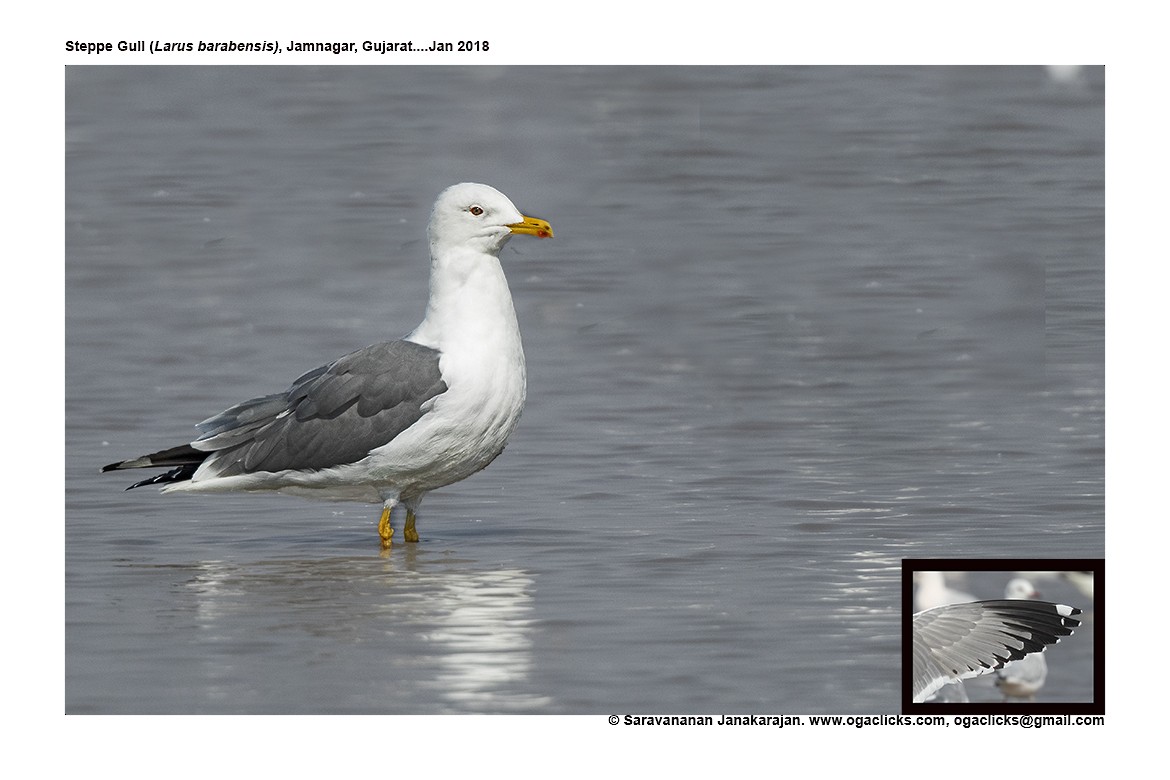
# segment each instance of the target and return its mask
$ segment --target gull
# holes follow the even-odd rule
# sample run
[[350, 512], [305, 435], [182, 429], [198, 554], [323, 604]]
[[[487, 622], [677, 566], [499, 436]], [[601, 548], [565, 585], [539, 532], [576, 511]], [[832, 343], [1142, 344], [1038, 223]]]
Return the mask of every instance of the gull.
[[919, 611], [949, 604], [967, 602], [977, 600], [972, 595], [952, 588], [947, 585], [944, 573], [940, 571], [915, 571], [913, 577], [916, 584], [915, 595], [915, 606]]
[[1073, 616], [1081, 614], [1078, 608], [1036, 600], [991, 600], [948, 605], [916, 613], [912, 619], [912, 699], [920, 704], [943, 685], [993, 672], [1008, 663], [1042, 651], [1073, 631], [1081, 622]]
[[[995, 684], [1004, 695], [1005, 701], [1011, 698], [1016, 698], [1032, 700], [1045, 683], [1048, 669], [1045, 657], [1042, 653], [1034, 653], [1025, 657], [1007, 664], [996, 672]], [[1030, 581], [1022, 578], [1013, 578], [1005, 587], [1005, 599], [1036, 599], [1040, 595], [1035, 589]]]
[[502, 452], [520, 417], [526, 397], [526, 371], [519, 327], [499, 253], [514, 234], [553, 238], [549, 222], [522, 214], [504, 194], [484, 184], [462, 183], [447, 188], [436, 199], [427, 230], [431, 259], [429, 298], [422, 323], [403, 339], [371, 345], [301, 375], [285, 391], [244, 401], [196, 425], [199, 436], [188, 443], [103, 467], [102, 471], [157, 467], [170, 470], [129, 486], [162, 485], [162, 492], [274, 491], [330, 500], [352, 500], [383, 505], [378, 528], [383, 550], [392, 543], [391, 512], [399, 502], [405, 505], [404, 539], [417, 543], [416, 519], [420, 501], [429, 491], [457, 482], [483, 469]]

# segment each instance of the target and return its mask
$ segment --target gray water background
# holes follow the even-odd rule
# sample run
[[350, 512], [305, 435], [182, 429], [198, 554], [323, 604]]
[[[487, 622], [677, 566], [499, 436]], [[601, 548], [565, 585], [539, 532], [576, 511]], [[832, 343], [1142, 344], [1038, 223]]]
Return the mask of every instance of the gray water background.
[[[303, 67], [70, 67], [66, 68], [66, 712], [77, 713], [324, 713], [897, 712], [900, 702], [901, 558], [1104, 556], [1104, 70], [1057, 84], [1040, 68]], [[425, 225], [435, 194], [462, 179], [490, 183], [556, 228], [554, 241], [514, 239], [503, 252], [528, 355], [529, 402], [508, 450], [483, 473], [427, 496], [418, 523], [424, 541], [378, 555], [377, 507], [274, 496], [160, 496], [150, 489], [122, 492], [136, 474], [98, 475], [100, 465], [190, 440], [195, 422], [247, 397], [283, 390], [299, 373], [369, 343], [403, 336], [421, 319], [427, 288]], [[1091, 689], [1092, 642], [1054, 647], [1043, 701], [1086, 700]]]

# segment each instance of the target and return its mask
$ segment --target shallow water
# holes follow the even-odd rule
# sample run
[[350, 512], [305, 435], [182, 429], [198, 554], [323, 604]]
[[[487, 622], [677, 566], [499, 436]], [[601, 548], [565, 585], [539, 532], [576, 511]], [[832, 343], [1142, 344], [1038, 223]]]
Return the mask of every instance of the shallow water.
[[[905, 557], [1102, 557], [1104, 546], [1104, 71], [1087, 71], [1081, 83], [1051, 83], [1041, 68], [402, 68], [68, 67], [66, 73], [66, 710], [73, 713], [174, 712], [600, 713], [619, 712], [894, 712], [900, 707], [900, 560]], [[378, 556], [375, 507], [272, 496], [170, 496], [122, 491], [127, 475], [98, 475], [101, 464], [190, 440], [194, 423], [244, 398], [283, 389], [302, 372], [360, 346], [406, 334], [421, 318], [426, 292], [425, 222], [436, 192], [459, 180], [487, 181], [556, 228], [555, 241], [513, 240], [503, 253], [529, 357], [529, 405], [506, 453], [476, 477], [428, 495], [419, 519], [423, 541]], [[1084, 700], [1091, 687], [1092, 644], [1067, 642], [1067, 671], [1052, 671], [1045, 700]]]

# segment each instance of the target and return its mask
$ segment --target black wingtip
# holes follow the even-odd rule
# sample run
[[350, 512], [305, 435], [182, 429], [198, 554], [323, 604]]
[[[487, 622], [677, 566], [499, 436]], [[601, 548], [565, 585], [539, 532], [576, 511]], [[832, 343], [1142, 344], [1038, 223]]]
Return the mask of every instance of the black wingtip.
[[151, 485], [185, 481], [190, 480], [193, 475], [198, 468], [199, 464], [185, 464], [166, 472], [135, 483], [129, 486], [126, 490], [130, 490], [139, 487]]
[[189, 445], [182, 445], [128, 460], [111, 463], [101, 468], [101, 473], [117, 470], [158, 467], [173, 469], [165, 474], [137, 483], [130, 488], [161, 482], [181, 481], [190, 479], [196, 469], [209, 456], [208, 452], [197, 450]]

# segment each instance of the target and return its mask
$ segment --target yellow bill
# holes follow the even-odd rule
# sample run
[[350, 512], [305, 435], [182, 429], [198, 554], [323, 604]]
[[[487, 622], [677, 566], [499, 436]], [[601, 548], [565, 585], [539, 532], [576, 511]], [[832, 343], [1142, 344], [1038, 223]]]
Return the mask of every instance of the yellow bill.
[[513, 233], [522, 234], [533, 235], [539, 238], [552, 238], [554, 234], [552, 229], [550, 223], [542, 219], [522, 215], [523, 219], [521, 222], [507, 225]]

